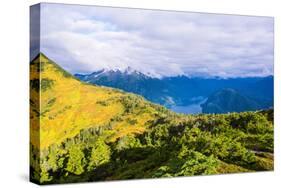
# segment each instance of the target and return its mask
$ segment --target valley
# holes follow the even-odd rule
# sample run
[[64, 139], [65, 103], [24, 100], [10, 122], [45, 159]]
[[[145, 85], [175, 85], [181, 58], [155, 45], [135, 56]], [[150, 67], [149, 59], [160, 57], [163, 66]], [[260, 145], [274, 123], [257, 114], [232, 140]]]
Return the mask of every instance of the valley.
[[[129, 67], [123, 71], [119, 70], [102, 70], [88, 74], [75, 74], [76, 77], [82, 81], [89, 83], [121, 89], [127, 92], [131, 92], [142, 96], [149, 101], [162, 105], [176, 112], [188, 114], [201, 113], [216, 113], [239, 112], [253, 110], [269, 109], [273, 107], [273, 76], [261, 77], [229, 78], [188, 77], [183, 75], [179, 76], [158, 78], [139, 72]], [[231, 89], [238, 95], [247, 100], [243, 107], [230, 109], [224, 104], [212, 104], [216, 106], [219, 106], [220, 110], [214, 108], [202, 109], [202, 105], [206, 107], [211, 105], [200, 103], [205, 99], [211, 98], [217, 93], [228, 89]], [[234, 96], [229, 93], [223, 96], [226, 101], [232, 101]], [[193, 100], [199, 98], [200, 101]]]

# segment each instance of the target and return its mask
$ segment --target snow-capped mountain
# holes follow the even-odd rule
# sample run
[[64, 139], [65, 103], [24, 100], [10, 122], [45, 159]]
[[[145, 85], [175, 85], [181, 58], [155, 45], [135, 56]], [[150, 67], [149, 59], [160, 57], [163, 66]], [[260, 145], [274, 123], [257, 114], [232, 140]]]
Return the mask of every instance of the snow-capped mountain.
[[213, 94], [213, 93], [225, 88], [229, 88], [234, 89], [242, 95], [249, 98], [259, 104], [259, 106], [266, 108], [273, 106], [273, 77], [271, 76], [260, 78], [262, 77], [244, 78], [231, 78], [227, 79], [219, 78], [204, 78], [196, 77], [192, 78], [182, 75], [171, 77], [166, 77], [158, 78], [148, 74], [149, 73], [143, 73], [128, 66], [126, 69], [104, 69], [88, 74], [75, 74], [75, 76], [81, 80], [89, 83], [121, 89], [127, 92], [130, 92], [141, 95], [151, 101], [168, 107], [175, 106], [185, 106], [194, 103], [193, 99], [198, 97], [207, 98]]
[[128, 66], [125, 70], [115, 69], [109, 70], [103, 69], [99, 71], [96, 71], [90, 74], [82, 75], [84, 74], [75, 74], [76, 77], [83, 81], [90, 83], [122, 89], [122, 90], [134, 93], [141, 95], [150, 100], [162, 104], [166, 104], [165, 99], [168, 97], [163, 97], [163, 93], [165, 93], [165, 87], [166, 89], [165, 83], [161, 81], [162, 80], [138, 71]]
[[90, 74], [75, 74], [76, 77], [84, 81], [91, 82], [102, 77], [115, 77], [122, 76], [120, 77], [127, 76], [131, 76], [141, 78], [153, 78], [153, 76], [148, 73], [145, 74], [134, 69], [130, 67], [126, 67], [128, 68], [121, 70], [123, 69], [102, 69], [98, 71], [96, 71]]

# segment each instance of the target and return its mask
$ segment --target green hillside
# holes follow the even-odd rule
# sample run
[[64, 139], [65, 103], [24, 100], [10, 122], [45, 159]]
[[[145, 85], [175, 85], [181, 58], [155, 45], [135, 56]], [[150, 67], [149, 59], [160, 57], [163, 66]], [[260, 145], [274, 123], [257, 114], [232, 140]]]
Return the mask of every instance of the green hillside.
[[252, 111], [256, 109], [262, 109], [260, 105], [255, 101], [248, 98], [242, 95], [238, 92], [233, 89], [225, 88], [223, 89], [218, 91], [209, 96], [207, 101], [203, 104], [201, 105], [202, 107], [202, 112], [205, 113], [222, 113], [235, 112]]
[[142, 97], [115, 89], [87, 84], [77, 80], [41, 53], [30, 64], [31, 73], [30, 78], [31, 91], [30, 112], [31, 153], [30, 158], [31, 180], [40, 184], [127, 179], [183, 176], [213, 174], [273, 170], [273, 110], [265, 111], [224, 114], [218, 115], [184, 115], [174, 113], [161, 106], [150, 103]]

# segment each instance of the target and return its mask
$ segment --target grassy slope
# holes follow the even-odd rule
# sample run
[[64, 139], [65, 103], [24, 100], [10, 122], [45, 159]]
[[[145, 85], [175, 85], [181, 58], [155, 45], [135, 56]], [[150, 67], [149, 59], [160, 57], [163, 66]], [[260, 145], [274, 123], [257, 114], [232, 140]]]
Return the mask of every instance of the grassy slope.
[[[40, 130], [35, 121], [35, 111], [38, 106], [36, 106], [31, 110], [33, 114], [31, 120], [31, 131], [33, 136], [40, 132], [40, 148], [42, 149], [46, 148], [52, 144], [59, 143], [67, 138], [71, 138], [78, 134], [80, 130], [97, 126], [102, 126], [109, 123], [110, 120], [119, 116], [124, 113], [124, 105], [121, 103], [122, 99], [132, 95], [118, 90], [104, 87], [99, 87], [80, 82], [64, 71], [57, 65], [42, 54], [33, 61], [31, 66], [34, 73], [40, 61], [41, 63], [41, 95]], [[121, 122], [116, 122], [113, 126], [116, 131], [112, 139], [112, 141], [123, 135], [130, 133], [142, 133], [145, 129], [145, 123], [150, 120], [152, 120], [155, 113], [155, 109], [149, 105], [140, 97], [132, 96], [140, 101], [138, 111], [138, 116], [129, 115], [125, 117], [123, 115]], [[138, 122], [133, 127], [129, 125], [128, 121], [133, 119]], [[31, 138], [31, 142], [34, 146], [39, 147], [39, 142]], [[36, 74], [32, 75], [30, 80], [35, 79]], [[36, 89], [32, 89], [31, 93], [36, 93]], [[146, 109], [142, 110], [142, 106], [146, 105]]]

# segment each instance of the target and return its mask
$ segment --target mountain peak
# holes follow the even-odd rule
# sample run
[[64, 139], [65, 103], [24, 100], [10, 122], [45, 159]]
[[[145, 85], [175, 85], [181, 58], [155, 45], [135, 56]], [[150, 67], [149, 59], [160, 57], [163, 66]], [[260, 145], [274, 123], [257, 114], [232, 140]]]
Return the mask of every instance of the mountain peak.
[[[51, 72], [49, 71], [56, 73], [54, 74], [60, 73], [65, 77], [76, 79], [75, 77], [66, 71], [59, 65], [45, 55], [45, 54], [41, 52], [39, 53], [38, 53], [36, 57], [31, 61], [31, 64], [38, 64], [36, 65], [39, 69], [37, 70], [40, 70], [41, 74], [45, 71]], [[48, 67], [50, 69], [45, 69]]]
[[43, 53], [41, 52], [37, 54], [31, 61], [32, 62], [38, 61], [38, 62], [42, 60], [40, 59], [50, 59]]
[[129, 65], [124, 71], [125, 73], [130, 74], [135, 72], [139, 72], [137, 71], [131, 67]]

